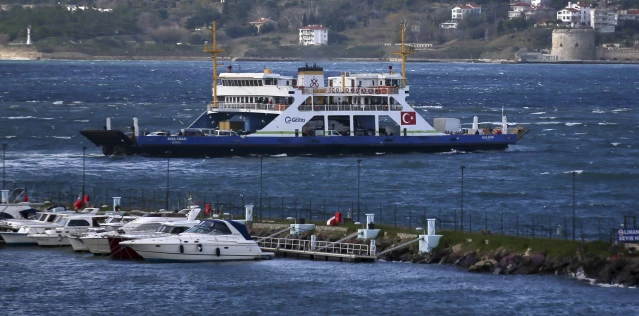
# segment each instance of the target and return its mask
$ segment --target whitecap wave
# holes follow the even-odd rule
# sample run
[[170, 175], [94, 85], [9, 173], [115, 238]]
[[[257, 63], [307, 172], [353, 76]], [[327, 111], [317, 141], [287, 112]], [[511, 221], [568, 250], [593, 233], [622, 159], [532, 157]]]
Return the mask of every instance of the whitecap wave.
[[534, 124], [541, 125], [550, 125], [561, 124], [561, 122], [538, 122]]
[[629, 111], [632, 109], [626, 108], [621, 108], [619, 109], [615, 109], [611, 111], [613, 112], [622, 112]]
[[531, 115], [537, 115], [546, 114], [546, 112], [534, 112], [536, 113], [531, 113]]
[[599, 122], [601, 123], [598, 123], [598, 125], [618, 125], [618, 123], [603, 122]]
[[17, 116], [13, 117], [6, 117], [6, 119], [14, 120], [21, 119], [36, 119], [36, 117], [30, 116]]
[[611, 143], [611, 144], [616, 147], [617, 146], [621, 144], [622, 143], [615, 142]]
[[542, 131], [553, 131], [556, 129], [542, 129]]
[[597, 110], [593, 110], [592, 113], [599, 114], [603, 114], [606, 112], [601, 110], [595, 109]]
[[570, 170], [572, 171], [568, 171], [562, 172], [566, 174], [572, 173], [581, 174], [585, 171], [583, 170]]
[[51, 136], [52, 138], [63, 139], [71, 139], [71, 137], [67, 136]]
[[415, 109], [426, 109], [430, 108], [437, 109], [442, 109], [442, 106], [438, 105], [424, 105], [422, 106], [414, 106]]
[[54, 101], [53, 104], [56, 105], [60, 105], [64, 103], [64, 101]]
[[279, 158], [283, 157], [287, 157], [287, 155], [285, 152], [284, 154], [270, 155], [270, 157]]
[[88, 120], [72, 120], [75, 122], [81, 122], [86, 123], [90, 121]]
[[564, 124], [567, 126], [572, 126], [581, 125], [584, 123], [576, 122], [568, 122]]

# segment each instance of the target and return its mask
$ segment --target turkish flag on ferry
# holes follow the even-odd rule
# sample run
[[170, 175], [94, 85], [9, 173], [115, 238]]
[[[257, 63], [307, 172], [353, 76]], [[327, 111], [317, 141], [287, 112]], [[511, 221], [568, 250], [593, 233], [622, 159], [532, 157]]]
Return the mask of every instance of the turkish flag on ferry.
[[414, 112], [400, 112], [401, 116], [401, 125], [416, 125], [416, 113]]

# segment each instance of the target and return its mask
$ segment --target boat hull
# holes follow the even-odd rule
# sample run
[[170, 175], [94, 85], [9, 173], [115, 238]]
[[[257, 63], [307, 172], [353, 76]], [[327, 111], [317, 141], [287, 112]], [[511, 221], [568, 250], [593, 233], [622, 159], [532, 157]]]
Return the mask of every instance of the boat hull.
[[172, 151], [172, 156], [189, 157], [209, 157], [232, 156], [261, 155], [338, 155], [361, 154], [398, 153], [409, 153], [413, 152], [432, 153], [458, 151], [499, 150], [505, 149], [510, 145], [516, 144], [517, 138], [516, 134], [472, 135], [399, 136], [353, 136], [315, 137], [311, 136], [299, 137], [286, 137], [228, 136], [224, 137], [202, 136], [185, 137], [171, 136], [137, 136], [136, 141], [127, 142], [127, 147], [116, 150], [110, 148], [114, 142], [105, 140], [101, 138], [92, 137], [91, 131], [83, 131], [83, 135], [97, 145], [102, 146], [105, 153], [116, 153], [120, 152], [153, 157], [166, 157], [166, 151]]
[[70, 246], [67, 236], [55, 235], [41, 234], [31, 235], [27, 236], [31, 239], [35, 240], [39, 246], [44, 247], [63, 247]]
[[38, 245], [38, 243], [33, 239], [28, 237], [28, 233], [6, 232], [2, 232], [0, 235], [4, 240], [7, 246], [8, 245], [20, 246], [23, 245]]
[[111, 255], [113, 259], [132, 260], [144, 260], [144, 258], [133, 249], [129, 247], [121, 245], [120, 246], [120, 242], [125, 241], [130, 239], [119, 237], [108, 237], [108, 242], [110, 249]]
[[80, 239], [87, 246], [88, 251], [97, 256], [109, 255], [111, 254], [111, 250], [108, 239], [105, 237], [100, 238], [98, 237], [84, 237]]
[[74, 251], [79, 252], [87, 252], [89, 251], [87, 246], [80, 237], [69, 237], [68, 240], [70, 244]]
[[[254, 244], [246, 245], [241, 244], [231, 245], [222, 245], [224, 244], [213, 245], [201, 244], [201, 249], [198, 244], [192, 244], [184, 245], [181, 252], [179, 244], [145, 244], [134, 243], [126, 245], [133, 249], [147, 261], [152, 262], [203, 262], [226, 261], [235, 261], [254, 260], [262, 258], [263, 253], [258, 246]], [[219, 255], [216, 253], [219, 248]]]

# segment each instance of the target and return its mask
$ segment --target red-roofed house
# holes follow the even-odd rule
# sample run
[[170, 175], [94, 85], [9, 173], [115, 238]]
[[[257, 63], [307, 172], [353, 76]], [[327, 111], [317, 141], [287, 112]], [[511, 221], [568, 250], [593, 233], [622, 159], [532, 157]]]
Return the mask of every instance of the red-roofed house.
[[568, 2], [568, 5], [563, 9], [557, 12], [557, 19], [562, 21], [563, 23], [568, 24], [572, 27], [581, 25], [585, 25], [589, 26], [591, 17], [589, 4], [585, 3], [574, 3]]
[[481, 6], [473, 3], [468, 3], [468, 4], [457, 6], [452, 9], [452, 18], [454, 21], [463, 19], [465, 17], [470, 14], [474, 14], [481, 15]]
[[273, 23], [275, 22], [270, 19], [261, 17], [257, 20], [249, 22], [249, 24], [254, 25], [256, 26], [258, 30], [258, 34], [261, 34], [260, 29], [262, 25], [273, 22]]
[[299, 41], [300, 45], [328, 45], [328, 29], [320, 25], [309, 25], [299, 29]]
[[511, 5], [511, 9], [508, 13], [509, 20], [510, 19], [519, 18], [523, 17], [526, 11], [530, 11], [532, 10], [531, 5], [523, 2], [519, 2]]
[[618, 14], [618, 20], [620, 24], [625, 23], [625, 21], [639, 21], [639, 9], [630, 9], [628, 10], [620, 10]]

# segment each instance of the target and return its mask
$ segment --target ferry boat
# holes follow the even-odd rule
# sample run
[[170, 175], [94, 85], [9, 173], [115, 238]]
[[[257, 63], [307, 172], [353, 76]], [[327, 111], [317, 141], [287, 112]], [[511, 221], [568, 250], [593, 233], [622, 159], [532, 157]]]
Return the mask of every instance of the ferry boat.
[[112, 130], [109, 117], [102, 130], [82, 130], [82, 134], [101, 149], [105, 155], [128, 154], [162, 157], [207, 157], [257, 155], [371, 154], [386, 153], [500, 150], [514, 144], [529, 131], [524, 127], [509, 128], [506, 119], [502, 114], [502, 128], [480, 129], [475, 118], [471, 129], [463, 129], [460, 120], [455, 118], [434, 118], [433, 125], [426, 121], [406, 100], [410, 95], [410, 86], [406, 77], [406, 56], [413, 53], [412, 47], [405, 45], [403, 24], [401, 52], [394, 52], [402, 57], [402, 74], [396, 73], [392, 68], [382, 73], [356, 73], [346, 72], [326, 77], [322, 67], [307, 64], [299, 68], [296, 77], [278, 74], [267, 68], [261, 73], [238, 73], [228, 66], [228, 71], [218, 75], [217, 55], [225, 51], [217, 47], [215, 21], [212, 26], [213, 42], [205, 46], [205, 51], [212, 54], [213, 70], [212, 101], [207, 108], [189, 127], [174, 133], [164, 131], [145, 134], [140, 132], [137, 118], [133, 118], [132, 131]]

